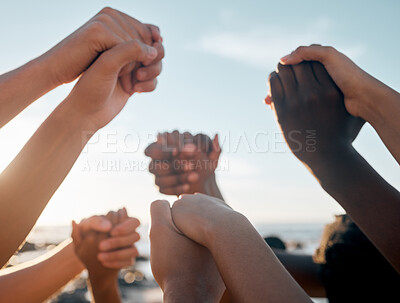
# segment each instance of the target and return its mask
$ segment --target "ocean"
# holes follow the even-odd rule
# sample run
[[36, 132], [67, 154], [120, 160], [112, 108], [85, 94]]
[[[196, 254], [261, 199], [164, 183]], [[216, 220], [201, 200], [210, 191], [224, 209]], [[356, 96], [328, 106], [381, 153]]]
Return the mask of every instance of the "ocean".
[[[150, 265], [149, 261], [145, 259], [149, 257], [150, 249], [150, 245], [148, 235], [148, 225], [141, 225], [138, 230], [141, 236], [141, 240], [135, 244], [138, 249], [141, 256], [145, 257], [143, 261], [137, 263], [134, 270], [129, 274], [133, 273], [142, 278], [125, 283], [135, 287], [122, 287], [122, 291], [124, 296], [124, 302], [135, 303], [162, 302], [160, 290], [157, 288], [152, 276]], [[254, 225], [262, 237], [269, 236], [275, 236], [281, 238], [286, 244], [289, 250], [298, 253], [312, 254], [318, 246], [324, 225], [324, 223], [290, 224], [277, 224], [264, 223]], [[28, 242], [35, 244], [36, 250], [19, 253], [12, 258], [12, 264], [15, 264], [27, 261], [39, 256], [56, 246], [56, 245], [69, 237], [71, 230], [71, 226], [36, 226], [29, 235], [27, 239]], [[75, 289], [72, 283], [66, 287], [69, 296]], [[67, 300], [59, 299], [56, 297], [48, 302], [70, 302]], [[143, 286], [144, 281], [152, 281]], [[323, 300], [317, 300], [314, 302], [327, 302]], [[125, 279], [122, 276], [121, 280]]]

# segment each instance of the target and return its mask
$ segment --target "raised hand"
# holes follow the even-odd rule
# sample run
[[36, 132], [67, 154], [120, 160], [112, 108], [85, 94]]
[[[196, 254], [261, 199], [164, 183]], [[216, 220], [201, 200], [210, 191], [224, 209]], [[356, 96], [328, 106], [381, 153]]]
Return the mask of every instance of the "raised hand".
[[[101, 128], [111, 121], [122, 109], [125, 105], [128, 99], [134, 92], [134, 84], [132, 83], [128, 86], [122, 84], [121, 71], [127, 65], [133, 62], [144, 62], [155, 59], [157, 55], [157, 49], [142, 43], [138, 40], [131, 41], [119, 44], [101, 54], [100, 56], [83, 75], [77, 83], [65, 101], [75, 114], [91, 122], [93, 130], [97, 130]], [[155, 88], [155, 82], [154, 85], [148, 89], [152, 90]]]
[[111, 236], [99, 242], [99, 251], [98, 258], [104, 267], [111, 268], [122, 268], [133, 265], [138, 254], [137, 248], [133, 245], [141, 238], [139, 234], [136, 230], [140, 223], [138, 219], [128, 216], [125, 208], [118, 210], [118, 213], [111, 212], [106, 215], [106, 218], [112, 221], [114, 226], [109, 233]]
[[151, 206], [151, 227], [150, 231], [151, 251], [151, 264], [153, 273], [156, 280], [164, 293], [164, 302], [219, 302], [224, 291], [225, 287], [214, 261], [208, 249], [198, 244], [181, 234], [176, 228], [172, 220], [170, 206], [167, 201], [154, 201]]
[[343, 99], [343, 95], [333, 81], [323, 66], [317, 62], [305, 62], [292, 66], [278, 65], [277, 72], [272, 72], [269, 78], [270, 89], [272, 96], [272, 104], [280, 126], [287, 142], [293, 153], [304, 163], [309, 166], [317, 165], [326, 158], [339, 157], [341, 153], [348, 149], [359, 132], [364, 122], [362, 119], [351, 116], [346, 110]]
[[191, 193], [200, 192], [215, 196], [222, 197], [216, 184], [215, 177], [215, 170], [218, 166], [218, 162], [221, 151], [218, 141], [218, 134], [212, 141], [207, 135], [201, 134], [193, 135], [187, 132], [183, 133], [176, 131], [170, 133], [164, 133], [159, 135], [156, 142], [149, 145], [144, 153], [152, 159], [148, 170], [155, 175], [155, 182], [161, 193], [173, 195], [178, 195], [186, 193]]
[[[189, 238], [207, 248], [211, 253], [233, 302], [311, 302], [304, 292], [287, 272], [271, 250], [246, 217], [230, 208], [221, 200], [201, 194], [184, 195], [173, 204], [171, 212], [173, 221], [180, 232]], [[246, 279], [251, 272], [252, 279]]]
[[[156, 47], [160, 54], [163, 52], [162, 41], [158, 27], [151, 25], [144, 24], [124, 13], [106, 6], [97, 14], [81, 27], [50, 50], [40, 57], [44, 61], [48, 61], [49, 71], [57, 85], [73, 81], [93, 63], [99, 55], [119, 44], [129, 42], [134, 40], [138, 40], [150, 46]], [[124, 68], [123, 74], [127, 74], [140, 67], [139, 62], [131, 62], [128, 66]], [[144, 62], [146, 65], [155, 64], [160, 64], [161, 57], [156, 60]], [[140, 81], [147, 81], [146, 77], [142, 77], [138, 74]], [[146, 68], [141, 71], [146, 73]]]
[[74, 242], [76, 254], [88, 270], [91, 288], [96, 302], [120, 302], [117, 283], [118, 273], [120, 269], [133, 264], [134, 258], [138, 256], [137, 249], [132, 245], [140, 238], [135, 230], [139, 223], [137, 219], [128, 217], [127, 213], [125, 209], [121, 209], [117, 212], [110, 212], [105, 216], [94, 216], [88, 219], [83, 220], [79, 225], [73, 222], [73, 226], [72, 237]]
[[189, 238], [206, 247], [210, 247], [211, 243], [210, 242], [211, 238], [208, 236], [213, 233], [213, 231], [218, 230], [219, 226], [224, 226], [227, 224], [234, 224], [235, 218], [243, 216], [235, 211], [221, 200], [204, 194], [197, 194], [191, 195], [181, 195], [178, 200], [174, 202], [171, 211], [174, 223], [179, 230]]
[[[303, 46], [299, 47], [295, 51], [281, 59], [281, 63], [287, 65], [294, 65], [304, 61], [318, 61], [322, 63], [336, 84], [344, 94], [344, 101], [347, 111], [352, 115], [356, 117], [360, 117], [372, 125], [396, 160], [400, 164], [400, 121], [397, 114], [400, 110], [400, 94], [364, 71], [347, 57], [332, 47], [328, 47], [319, 45], [312, 45], [307, 47]], [[270, 96], [265, 99], [268, 104], [272, 101]]]
[[[400, 272], [400, 243], [397, 238], [400, 231], [400, 194], [378, 174], [352, 146], [352, 142], [357, 135], [364, 122], [361, 118], [357, 118], [349, 114], [346, 110], [353, 108], [344, 105], [343, 96], [336, 85], [321, 64], [312, 61], [293, 65], [278, 65], [278, 71], [271, 74], [269, 79], [272, 104], [282, 131], [289, 146], [295, 155], [310, 169], [321, 185], [346, 211], [361, 229], [394, 267]], [[400, 129], [399, 120], [396, 114], [396, 109], [400, 103], [399, 97], [383, 98], [393, 104], [389, 108], [384, 100], [377, 111], [381, 121], [374, 126], [394, 156], [400, 156], [400, 136], [396, 135]], [[357, 76], [357, 72], [349, 77]]]

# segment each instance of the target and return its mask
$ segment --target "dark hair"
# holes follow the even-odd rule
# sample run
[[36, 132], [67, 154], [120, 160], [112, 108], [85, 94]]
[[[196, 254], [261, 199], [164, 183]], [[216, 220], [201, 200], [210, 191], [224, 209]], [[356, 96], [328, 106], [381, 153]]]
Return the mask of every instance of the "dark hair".
[[330, 303], [341, 302], [400, 302], [400, 276], [363, 233], [347, 214], [342, 216], [337, 216], [336, 221], [326, 227], [321, 244], [314, 257], [315, 261], [321, 264], [320, 278], [326, 289], [327, 296]]

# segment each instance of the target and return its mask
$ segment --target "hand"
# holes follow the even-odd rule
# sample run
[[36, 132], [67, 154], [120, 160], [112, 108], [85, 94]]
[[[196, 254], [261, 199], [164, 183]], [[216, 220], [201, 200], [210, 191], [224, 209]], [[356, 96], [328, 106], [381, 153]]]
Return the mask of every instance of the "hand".
[[209, 251], [181, 234], [176, 228], [172, 220], [170, 206], [167, 201], [154, 201], [151, 206], [151, 226], [150, 231], [151, 253], [151, 265], [154, 276], [159, 285], [164, 292], [164, 302], [172, 301], [176, 302], [184, 299], [184, 301], [190, 300], [194, 302], [219, 302], [224, 291], [225, 287], [214, 261]]
[[110, 212], [105, 216], [94, 216], [83, 220], [79, 225], [73, 222], [73, 228], [72, 237], [74, 241], [75, 249], [78, 256], [87, 268], [92, 279], [103, 279], [112, 281], [118, 274], [119, 269], [133, 264], [134, 260], [138, 255], [138, 250], [132, 245], [140, 238], [135, 230], [140, 223], [137, 219], [128, 217], [127, 213], [125, 209], [121, 209], [117, 212]]
[[174, 203], [171, 210], [173, 221], [180, 232], [196, 242], [210, 249], [212, 245], [212, 234], [227, 222], [235, 222], [235, 218], [242, 215], [235, 211], [226, 204], [222, 200], [202, 194], [195, 194], [193, 195], [183, 195], [176, 201]]
[[100, 241], [98, 259], [104, 267], [119, 269], [133, 265], [135, 261], [135, 259], [139, 254], [134, 244], [135, 243], [140, 240], [140, 236], [136, 230], [140, 223], [138, 219], [128, 216], [125, 207], [116, 213], [114, 212], [109, 212], [105, 217], [112, 222], [113, 228], [109, 231], [110, 237]]
[[213, 141], [206, 135], [200, 134], [194, 136], [187, 132], [182, 134], [177, 131], [170, 133], [164, 133], [158, 136], [157, 142], [151, 144], [145, 149], [145, 154], [152, 158], [149, 169], [155, 176], [155, 182], [161, 193], [175, 195], [180, 195], [186, 193], [193, 193], [197, 192], [208, 193], [208, 186], [210, 182], [215, 182], [215, 170], [218, 165], [219, 157], [221, 153], [221, 149], [218, 142], [218, 135], [216, 135]]
[[323, 66], [317, 62], [304, 62], [298, 65], [290, 66], [278, 65], [278, 71], [271, 73], [269, 78], [270, 90], [272, 94], [273, 107], [286, 140], [293, 153], [304, 163], [310, 166], [328, 157], [340, 157], [340, 153], [349, 148], [362, 127], [364, 121], [349, 115], [344, 106], [343, 96]]
[[295, 51], [281, 59], [281, 63], [285, 65], [295, 65], [303, 61], [317, 61], [323, 64], [330, 76], [339, 88], [344, 93], [344, 100], [347, 111], [352, 115], [356, 117], [360, 117], [367, 121], [367, 118], [363, 115], [369, 106], [377, 104], [375, 99], [367, 92], [372, 88], [383, 87], [385, 85], [364, 71], [346, 56], [332, 47], [317, 45], [312, 45], [307, 47], [305, 46], [298, 47]]
[[84, 220], [79, 225], [72, 221], [72, 237], [74, 244], [76, 254], [88, 270], [90, 279], [94, 279], [96, 281], [104, 280], [104, 285], [115, 282], [118, 276], [119, 269], [113, 269], [104, 267], [100, 262], [98, 258], [99, 251], [98, 247], [100, 242], [108, 237], [108, 233], [112, 227], [112, 223], [102, 216], [94, 216]]
[[[155, 48], [148, 46], [138, 40], [134, 40], [126, 43], [119, 44], [101, 55], [84, 74], [77, 83], [65, 101], [81, 117], [90, 121], [94, 132], [103, 127], [111, 121], [122, 109], [125, 105], [128, 99], [134, 92], [133, 82], [128, 89], [122, 83], [122, 79], [120, 74], [124, 66], [133, 62], [143, 62], [156, 58], [157, 52]], [[155, 89], [155, 82], [152, 87], [147, 87], [149, 91]]]
[[[55, 86], [73, 81], [80, 75], [104, 52], [119, 44], [135, 40], [138, 40], [146, 44], [157, 48], [159, 55], [163, 54], [162, 39], [158, 27], [144, 24], [120, 11], [108, 7], [104, 8], [85, 24], [41, 57], [42, 60], [49, 62], [50, 72], [55, 80]], [[138, 81], [143, 81], [154, 80], [150, 77], [142, 76], [141, 73], [151, 73], [152, 69], [159, 68], [161, 56], [152, 61], [146, 61], [144, 65], [151, 65], [138, 71], [137, 76]], [[129, 74], [141, 66], [138, 62], [132, 62], [123, 69], [122, 75], [128, 75], [124, 78], [129, 78]]]

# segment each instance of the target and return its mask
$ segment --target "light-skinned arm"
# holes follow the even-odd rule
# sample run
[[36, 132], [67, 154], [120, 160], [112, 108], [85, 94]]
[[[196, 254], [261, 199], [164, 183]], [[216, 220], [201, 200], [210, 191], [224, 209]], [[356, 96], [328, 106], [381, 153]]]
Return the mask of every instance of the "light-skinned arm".
[[184, 195], [173, 204], [171, 213], [173, 221], [178, 229], [190, 239], [208, 248], [212, 255], [227, 289], [234, 302], [311, 302], [309, 297], [284, 268], [272, 251], [245, 216], [233, 210], [221, 200], [201, 194]]
[[[35, 259], [6, 269], [0, 270], [0, 302], [29, 303], [43, 302], [55, 293], [81, 272], [85, 267], [76, 255], [70, 239], [68, 239], [49, 252]], [[106, 239], [100, 243], [100, 249], [105, 244], [109, 244], [107, 249], [100, 250], [97, 257], [105, 267], [118, 269], [124, 266], [131, 265], [136, 252], [131, 246], [139, 239], [139, 235], [134, 231], [138, 224], [137, 219], [125, 217], [120, 224], [117, 224], [113, 229], [111, 223], [105, 216], [93, 216], [80, 222], [80, 228], [83, 230], [95, 230], [99, 232], [109, 232], [115, 235]], [[36, 279], [31, 277], [41, 277]]]
[[[112, 120], [122, 109], [134, 91], [134, 82], [126, 89], [121, 83], [120, 73], [123, 67], [133, 62], [144, 62], [154, 60], [157, 55], [157, 50], [142, 43], [137, 39], [126, 43], [119, 44], [102, 54], [91, 66], [79, 80], [69, 95], [53, 112], [40, 127], [12, 162], [3, 172], [0, 176], [0, 220], [1, 224], [0, 237], [2, 248], [0, 255], [0, 264], [4, 265], [26, 237], [49, 200], [67, 175], [83, 148], [93, 134]], [[150, 91], [155, 88], [155, 82], [152, 87], [147, 87]], [[153, 72], [158, 75], [160, 69]]]
[[[146, 25], [127, 15], [111, 8], [104, 8], [97, 14], [81, 27], [47, 52], [17, 69], [0, 76], [0, 128], [6, 124], [30, 104], [49, 91], [60, 85], [73, 81], [87, 69], [100, 54], [118, 44], [137, 39], [156, 48], [160, 55], [163, 51], [159, 29], [153, 25]], [[160, 68], [161, 62], [161, 56], [150, 62], [149, 66], [144, 66], [137, 63], [132, 63], [123, 69], [122, 85], [128, 85], [132, 78], [131, 71], [135, 70], [138, 83], [136, 91], [144, 91], [153, 79], [143, 74], [155, 68]]]

